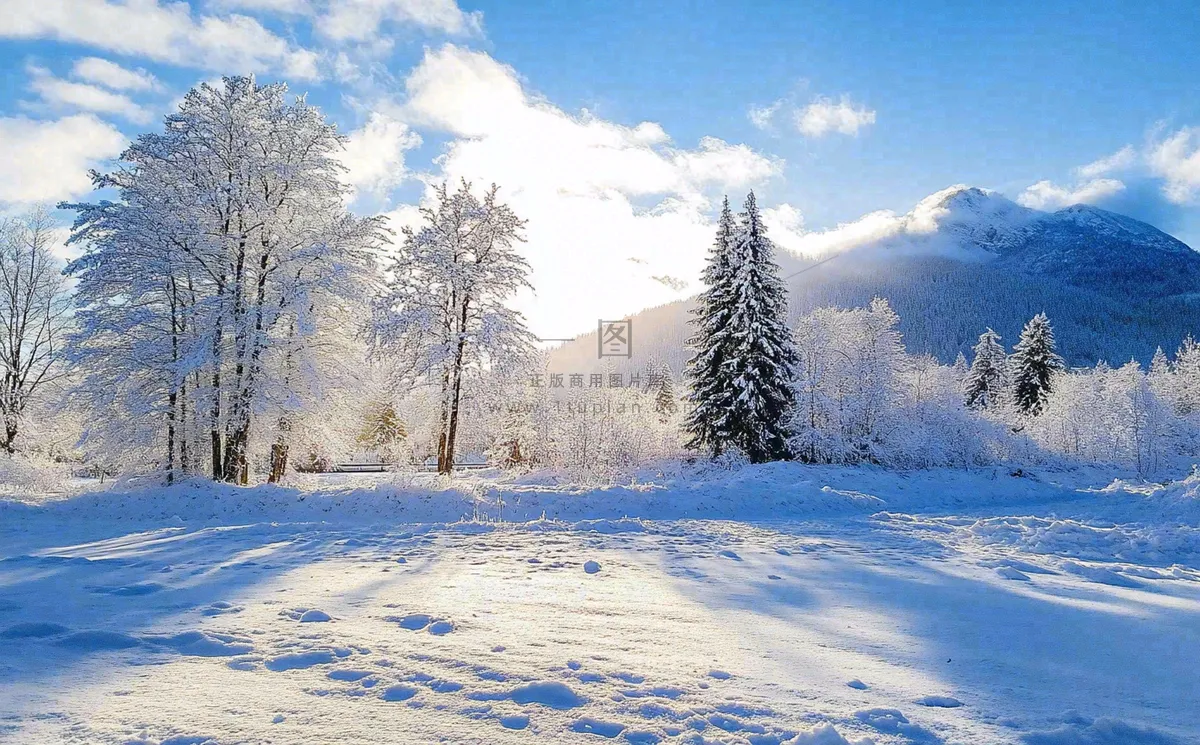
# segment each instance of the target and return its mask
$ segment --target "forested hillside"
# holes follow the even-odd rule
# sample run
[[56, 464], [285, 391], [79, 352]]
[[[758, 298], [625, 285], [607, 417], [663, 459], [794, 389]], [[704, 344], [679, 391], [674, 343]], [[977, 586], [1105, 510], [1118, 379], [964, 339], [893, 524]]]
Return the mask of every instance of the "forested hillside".
[[[969, 351], [984, 328], [993, 327], [1010, 347], [1027, 318], [1043, 310], [1053, 316], [1063, 357], [1072, 365], [1090, 365], [1102, 360], [1116, 365], [1134, 359], [1148, 363], [1156, 347], [1173, 350], [1200, 327], [1200, 255], [1181, 242], [1138, 220], [1082, 205], [1049, 214], [1022, 207], [994, 193], [965, 189], [951, 191], [938, 202], [936, 230], [916, 228], [916, 209], [901, 231], [851, 248], [816, 267], [814, 261], [781, 256], [781, 266], [790, 277], [790, 322], [820, 306], [861, 307], [875, 297], [887, 298], [900, 317], [900, 329], [909, 352], [933, 354], [946, 364]], [[684, 343], [690, 300], [645, 310], [633, 317], [635, 341], [633, 360], [603, 360], [619, 370], [640, 370], [652, 356], [664, 361], [678, 374], [687, 356]], [[552, 352], [555, 367], [589, 369], [598, 365], [594, 332]]]

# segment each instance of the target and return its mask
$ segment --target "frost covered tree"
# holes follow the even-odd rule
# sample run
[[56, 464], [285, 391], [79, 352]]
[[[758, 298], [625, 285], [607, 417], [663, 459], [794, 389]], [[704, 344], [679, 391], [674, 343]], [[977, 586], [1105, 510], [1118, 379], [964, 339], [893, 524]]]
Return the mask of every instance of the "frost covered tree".
[[366, 412], [361, 431], [356, 439], [358, 444], [373, 451], [386, 463], [398, 463], [401, 447], [407, 435], [407, 431], [392, 402], [388, 400], [376, 400], [370, 404]]
[[964, 401], [968, 408], [977, 409], [985, 409], [994, 408], [1002, 399], [1008, 386], [1007, 365], [1007, 356], [1003, 347], [999, 335], [989, 328], [980, 337], [974, 349], [974, 358], [963, 383]]
[[1064, 361], [1056, 354], [1054, 334], [1048, 319], [1044, 313], [1039, 313], [1028, 322], [1022, 332], [1011, 359], [1014, 404], [1022, 414], [1035, 415], [1040, 413], [1052, 388], [1054, 377], [1064, 369]]
[[735, 395], [733, 377], [727, 364], [733, 343], [730, 325], [736, 300], [734, 255], [737, 227], [727, 196], [723, 202], [715, 239], [710, 249], [702, 277], [705, 288], [698, 296], [691, 323], [696, 331], [686, 342], [693, 352], [685, 367], [685, 378], [690, 389], [687, 398], [691, 406], [684, 423], [688, 449], [704, 451], [715, 458], [725, 450], [729, 442], [728, 422]]
[[792, 448], [798, 457], [810, 462], [856, 463], [860, 462], [889, 463], [894, 458], [897, 433], [909, 423], [901, 413], [908, 393], [918, 402], [933, 397], [933, 387], [943, 380], [926, 361], [924, 366], [906, 356], [897, 327], [899, 319], [886, 301], [876, 298], [868, 308], [845, 309], [821, 308], [799, 319], [795, 333], [799, 361], [794, 379], [795, 405], [791, 423], [793, 433]]
[[120, 201], [62, 206], [79, 211], [71, 239], [85, 250], [67, 269], [79, 282], [76, 295], [78, 326], [71, 355], [84, 373], [77, 393], [93, 413], [89, 440], [119, 438], [148, 454], [162, 447], [161, 464], [170, 481], [177, 470], [238, 483], [248, 482], [253, 425], [261, 411], [271, 411], [271, 477], [285, 471], [291, 420], [320, 376], [331, 347], [344, 338], [368, 285], [383, 230], [377, 218], [358, 219], [346, 211], [338, 154], [345, 140], [318, 110], [299, 98], [289, 103], [284, 84], [260, 86], [253, 77], [232, 77], [192, 89], [164, 123], [164, 132], [140, 135], [122, 155], [120, 166], [110, 174], [92, 174], [95, 187], [116, 189]]
[[1186, 416], [1200, 411], [1200, 344], [1189, 334], [1181, 344], [1176, 353], [1173, 368], [1174, 380], [1172, 386], [1173, 402], [1178, 414]]
[[498, 187], [493, 185], [481, 199], [473, 194], [470, 184], [464, 180], [453, 194], [444, 183], [434, 190], [432, 202], [420, 209], [422, 224], [418, 230], [407, 228], [391, 269], [389, 285], [377, 304], [373, 336], [376, 351], [399, 361], [408, 377], [435, 385], [439, 396], [437, 436], [438, 472], [451, 473], [458, 438], [464, 392], [473, 376], [488, 368], [520, 365], [532, 352], [533, 337], [526, 328], [522, 314], [506, 306], [514, 295], [529, 287], [527, 263], [514, 247], [521, 241], [524, 221], [498, 199]]
[[675, 388], [674, 374], [669, 364], [657, 358], [652, 358], [648, 361], [645, 375], [644, 392], [652, 396], [654, 401], [653, 406], [655, 412], [664, 421], [676, 413], [679, 407], [679, 398]]
[[62, 351], [70, 306], [68, 291], [59, 263], [52, 254], [55, 228], [49, 209], [37, 207], [22, 217], [0, 220], [0, 419], [3, 425], [0, 435], [0, 449], [10, 455], [14, 452], [23, 421], [31, 402], [40, 389], [55, 382], [62, 373]]
[[774, 259], [774, 247], [761, 220], [754, 194], [750, 192], [744, 204], [733, 246], [732, 313], [729, 320], [729, 355], [724, 365], [732, 379], [733, 398], [721, 434], [754, 464], [789, 457], [789, 417], [794, 401], [793, 377], [798, 361], [794, 341], [787, 325], [787, 290]]

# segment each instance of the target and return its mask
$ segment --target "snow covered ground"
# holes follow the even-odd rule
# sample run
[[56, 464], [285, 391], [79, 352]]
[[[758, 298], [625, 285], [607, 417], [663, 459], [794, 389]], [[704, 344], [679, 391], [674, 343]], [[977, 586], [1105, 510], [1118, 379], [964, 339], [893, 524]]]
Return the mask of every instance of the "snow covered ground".
[[777, 464], [607, 489], [570, 489], [535, 479], [510, 481], [486, 474], [439, 486], [433, 479], [352, 479], [300, 489], [181, 486], [168, 490], [118, 490], [0, 503], [0, 743], [146, 743], [575, 742], [882, 743], [1177, 744], [1200, 740], [1200, 477], [1163, 486], [1111, 483], [1111, 474], [932, 471], [912, 474]]

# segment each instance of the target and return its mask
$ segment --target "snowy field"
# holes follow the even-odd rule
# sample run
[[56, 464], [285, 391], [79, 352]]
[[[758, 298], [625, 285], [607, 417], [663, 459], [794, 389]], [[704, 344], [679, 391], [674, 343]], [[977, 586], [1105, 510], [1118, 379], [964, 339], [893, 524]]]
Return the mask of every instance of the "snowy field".
[[183, 485], [169, 490], [95, 492], [0, 504], [0, 743], [345, 743], [506, 742], [885, 743], [1169, 744], [1200, 743], [1200, 479], [1137, 488], [1098, 473], [925, 472], [911, 475], [775, 464], [737, 472], [603, 490], [566, 489], [534, 480], [515, 484], [487, 474], [440, 486], [430, 479], [316, 481], [304, 490]]

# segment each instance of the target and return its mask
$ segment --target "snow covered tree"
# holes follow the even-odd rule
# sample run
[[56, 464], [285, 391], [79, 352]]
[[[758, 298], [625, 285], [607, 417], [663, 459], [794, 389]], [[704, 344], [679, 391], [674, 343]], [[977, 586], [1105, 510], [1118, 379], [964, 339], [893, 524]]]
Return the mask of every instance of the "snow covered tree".
[[384, 463], [398, 463], [401, 446], [408, 434], [391, 401], [381, 400], [372, 403], [367, 411], [362, 429], [357, 438], [359, 444], [376, 452]]
[[49, 211], [43, 207], [37, 207], [24, 216], [0, 220], [0, 419], [3, 425], [0, 435], [0, 450], [11, 455], [15, 451], [18, 435], [31, 401], [41, 388], [55, 382], [62, 373], [62, 351], [70, 306], [66, 283], [59, 264], [51, 252], [55, 228]]
[[774, 247], [767, 234], [752, 191], [746, 199], [733, 246], [732, 313], [729, 320], [730, 352], [724, 366], [732, 377], [733, 399], [720, 435], [755, 464], [789, 457], [790, 415], [794, 400], [793, 378], [798, 362], [795, 344], [787, 325], [787, 290], [774, 259]]
[[398, 360], [412, 380], [424, 379], [438, 388], [440, 404], [437, 440], [439, 473], [451, 473], [459, 431], [464, 390], [472, 375], [490, 367], [518, 365], [531, 354], [533, 338], [525, 327], [523, 315], [505, 305], [517, 292], [530, 287], [527, 277], [530, 267], [514, 248], [522, 239], [523, 220], [497, 198], [498, 187], [493, 185], [480, 200], [465, 180], [453, 194], [444, 183], [434, 190], [432, 204], [420, 208], [423, 224], [418, 231], [407, 227], [391, 270], [390, 284], [377, 304], [373, 336], [376, 351]]
[[306, 399], [299, 392], [316, 384], [327, 348], [342, 339], [367, 290], [383, 230], [377, 218], [360, 219], [346, 212], [338, 153], [345, 140], [318, 110], [301, 99], [288, 103], [284, 84], [260, 86], [252, 77], [230, 77], [218, 85], [202, 84], [187, 94], [160, 134], [142, 134], [123, 154], [117, 171], [92, 175], [96, 187], [117, 189], [121, 201], [62, 206], [79, 211], [70, 241], [84, 245], [84, 254], [67, 268], [79, 281], [76, 296], [78, 327], [71, 354], [84, 374], [77, 392], [94, 414], [89, 440], [120, 438], [151, 449], [165, 444], [162, 465], [170, 481], [177, 469], [187, 473], [207, 471], [213, 478], [244, 484], [249, 480], [251, 429], [257, 411], [272, 411], [272, 478], [286, 469], [289, 418]]
[[1173, 387], [1173, 403], [1178, 414], [1182, 416], [1190, 415], [1200, 410], [1200, 344], [1189, 334], [1177, 350], [1173, 367], [1174, 378]]
[[685, 368], [685, 377], [690, 389], [687, 399], [692, 406], [684, 423], [688, 449], [705, 451], [714, 459], [724, 451], [729, 442], [728, 423], [736, 393], [733, 386], [733, 377], [727, 364], [733, 342], [730, 326], [736, 300], [735, 287], [734, 244], [737, 227], [727, 196], [723, 202], [715, 239], [710, 249], [702, 277], [705, 289], [699, 294], [691, 322], [696, 331], [686, 343], [694, 351]]
[[655, 412], [664, 422], [678, 411], [679, 398], [676, 392], [673, 372], [668, 363], [652, 357], [648, 362], [645, 374], [644, 392], [652, 396], [654, 401], [653, 406]]
[[1028, 322], [1022, 332], [1011, 359], [1013, 382], [1013, 398], [1018, 410], [1023, 414], [1036, 415], [1040, 413], [1052, 388], [1054, 377], [1064, 369], [1064, 361], [1056, 354], [1054, 334], [1047, 317], [1044, 313], [1039, 313]]
[[958, 380], [960, 389], [962, 387], [970, 370], [970, 366], [967, 361], [965, 355], [960, 351], [957, 355], [953, 364], [952, 368], [955, 378]]
[[989, 328], [980, 337], [974, 349], [974, 359], [964, 381], [964, 402], [968, 408], [979, 409], [994, 408], [1002, 399], [1008, 386], [1007, 371], [1007, 356], [1003, 347], [999, 335]]

